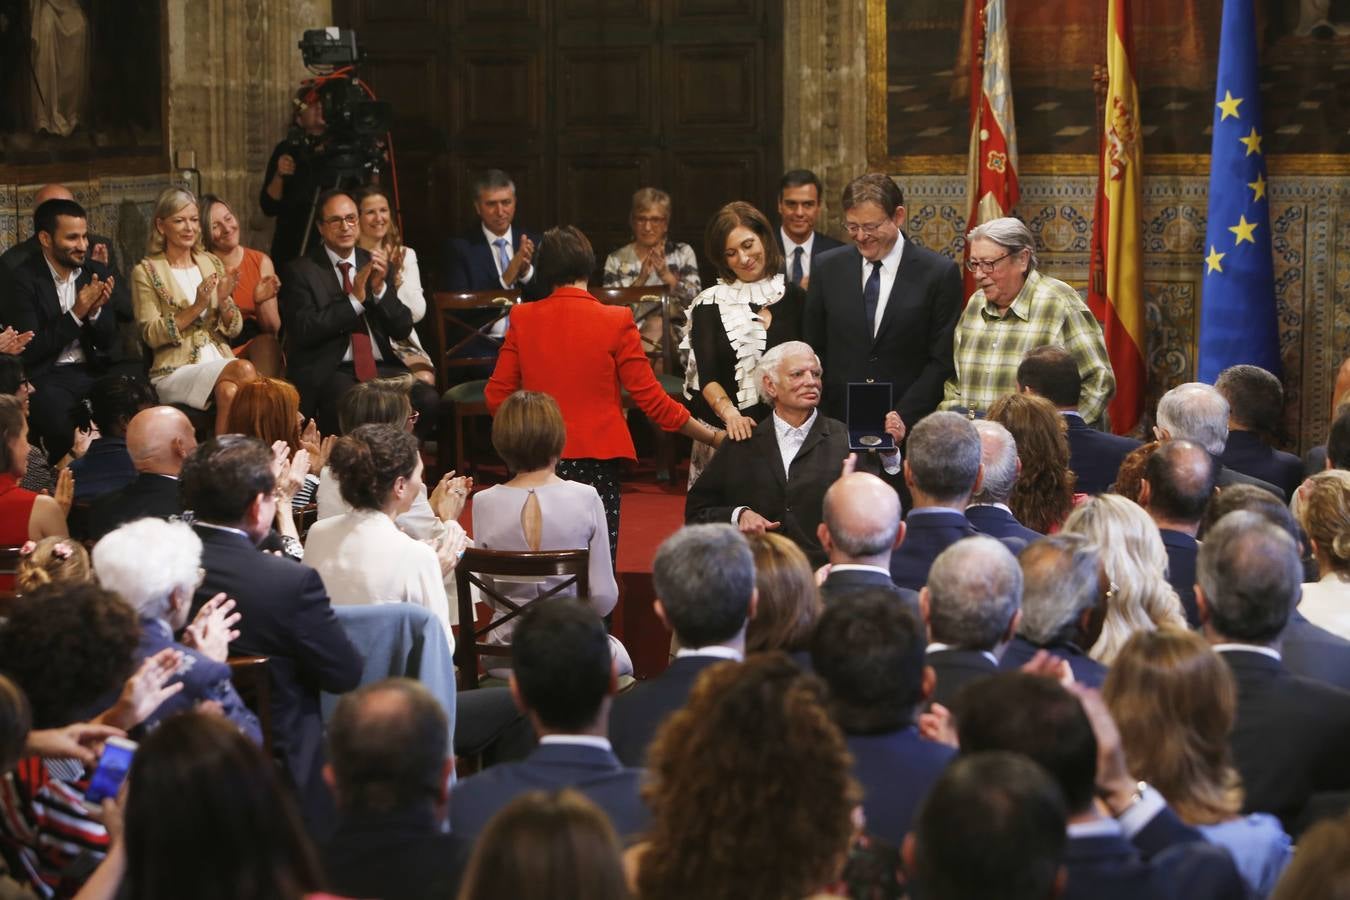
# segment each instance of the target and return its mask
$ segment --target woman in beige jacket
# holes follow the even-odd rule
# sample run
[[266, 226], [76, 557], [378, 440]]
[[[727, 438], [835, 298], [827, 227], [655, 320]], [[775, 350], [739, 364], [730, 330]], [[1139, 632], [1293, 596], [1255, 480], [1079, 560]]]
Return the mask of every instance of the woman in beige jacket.
[[142, 340], [155, 354], [149, 376], [164, 404], [184, 404], [204, 411], [213, 397], [216, 403], [216, 433], [223, 433], [238, 386], [258, 379], [257, 371], [247, 359], [235, 359], [229, 341], [242, 330], [243, 318], [231, 297], [239, 271], [227, 271], [219, 259], [203, 250], [197, 200], [192, 193], [178, 186], [166, 189], [157, 200], [147, 256], [134, 268], [132, 281], [135, 312]]

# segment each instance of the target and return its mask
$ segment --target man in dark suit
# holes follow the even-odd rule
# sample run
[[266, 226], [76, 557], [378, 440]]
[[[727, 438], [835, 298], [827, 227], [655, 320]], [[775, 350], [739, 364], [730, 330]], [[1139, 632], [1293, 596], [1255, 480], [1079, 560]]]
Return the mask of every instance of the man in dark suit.
[[862, 588], [833, 601], [818, 620], [811, 647], [812, 668], [829, 686], [831, 714], [844, 733], [854, 762], [853, 773], [864, 789], [864, 810], [868, 832], [898, 848], [909, 830], [920, 803], [954, 754], [951, 747], [921, 738], [914, 720], [919, 707], [932, 695], [937, 676], [925, 662], [926, 635], [923, 621], [882, 588]]
[[1220, 489], [1239, 483], [1252, 484], [1268, 490], [1283, 501], [1289, 500], [1286, 493], [1277, 485], [1242, 473], [1223, 465], [1220, 461], [1228, 439], [1229, 404], [1213, 386], [1197, 382], [1180, 385], [1169, 390], [1159, 401], [1156, 414], [1155, 434], [1160, 441], [1183, 439], [1193, 441], [1205, 449], [1215, 460], [1217, 471], [1215, 482]]
[[1002, 542], [982, 534], [955, 542], [935, 559], [926, 585], [920, 593], [921, 607], [925, 610], [930, 638], [925, 659], [937, 676], [932, 700], [951, 709], [959, 692], [969, 683], [998, 672], [1000, 653], [1016, 632], [1021, 618], [1022, 574], [1016, 559]]
[[960, 539], [979, 534], [963, 513], [970, 497], [979, 488], [983, 473], [980, 438], [970, 420], [954, 412], [940, 412], [928, 415], [914, 427], [908, 438], [908, 448], [903, 465], [905, 482], [915, 502], [906, 519], [905, 540], [891, 555], [890, 570], [895, 584], [913, 590], [924, 587], [932, 563], [943, 550]]
[[816, 349], [826, 372], [824, 411], [835, 419], [844, 417], [848, 382], [890, 382], [901, 434], [938, 406], [945, 382], [954, 372], [951, 337], [962, 307], [962, 280], [956, 263], [903, 237], [906, 214], [900, 189], [886, 174], [868, 174], [853, 180], [844, 191], [842, 201], [846, 227], [855, 244], [822, 254], [814, 263], [803, 322], [803, 338]]
[[523, 761], [495, 765], [458, 783], [451, 809], [452, 831], [467, 837], [477, 836], [497, 812], [521, 794], [534, 790], [555, 790], [568, 787], [581, 791], [607, 815], [616, 832], [628, 841], [636, 838], [649, 823], [649, 814], [638, 795], [642, 770], [624, 766], [615, 754], [607, 737], [610, 706], [618, 685], [610, 644], [603, 620], [585, 602], [567, 599], [531, 604], [512, 635], [512, 694], [540, 737], [538, 747]]
[[1225, 369], [1215, 381], [1215, 388], [1229, 403], [1229, 436], [1220, 462], [1229, 468], [1280, 487], [1290, 497], [1304, 479], [1302, 460], [1294, 454], [1274, 449], [1272, 444], [1283, 430], [1284, 394], [1280, 380], [1270, 372], [1253, 365], [1237, 365]]
[[746, 625], [755, 608], [756, 598], [754, 561], [747, 541], [728, 524], [685, 526], [661, 544], [653, 561], [654, 609], [658, 618], [672, 631], [680, 647], [666, 672], [651, 680], [642, 682], [616, 699], [610, 730], [617, 756], [627, 765], [642, 765], [655, 732], [668, 715], [684, 705], [697, 677], [712, 666], [727, 660], [741, 661], [744, 654]]
[[828, 605], [837, 599], [859, 590], [883, 590], [908, 608], [917, 617], [921, 617], [917, 591], [897, 586], [892, 580], [889, 568], [890, 553], [904, 540], [904, 524], [901, 520], [901, 503], [896, 491], [879, 478], [869, 473], [852, 472], [841, 477], [826, 491], [823, 506], [823, 520], [816, 532], [829, 558], [830, 570], [820, 588], [823, 600]]
[[1073, 356], [1063, 346], [1047, 345], [1029, 351], [1019, 366], [1016, 377], [1020, 391], [1044, 397], [1055, 405], [1065, 420], [1070, 451], [1070, 468], [1076, 475], [1075, 490], [1092, 495], [1106, 492], [1115, 481], [1121, 463], [1128, 454], [1141, 444], [1138, 440], [1108, 433], [1089, 426], [1078, 412], [1078, 404], [1081, 393], [1082, 378]]
[[[338, 406], [343, 395], [357, 383], [409, 371], [391, 347], [391, 341], [407, 338], [413, 325], [410, 309], [399, 299], [397, 286], [387, 280], [388, 258], [382, 248], [369, 252], [356, 246], [359, 229], [357, 207], [349, 193], [335, 189], [319, 196], [317, 229], [322, 240], [312, 247], [307, 255], [288, 263], [281, 277], [280, 312], [283, 321], [287, 358], [287, 376], [299, 391], [304, 415], [315, 418], [322, 434], [338, 434]], [[411, 399], [421, 421], [431, 428], [438, 399], [433, 387], [414, 379]]]
[[[749, 440], [724, 443], [687, 495], [685, 523], [730, 522], [746, 533], [777, 531], [801, 547], [815, 567], [823, 564], [827, 558], [818, 538], [825, 492], [839, 476], [850, 451], [846, 425], [819, 413], [821, 368], [811, 347], [797, 340], [772, 347], [761, 359], [761, 394], [767, 397], [774, 411], [756, 426]], [[891, 474], [899, 472], [899, 455], [895, 452], [874, 455]], [[869, 453], [858, 464], [865, 467], [877, 467], [877, 459]]]
[[1087, 655], [1100, 634], [1106, 613], [1106, 586], [1102, 584], [1100, 553], [1083, 535], [1062, 533], [1045, 537], [1030, 545], [1019, 554], [1019, 562], [1023, 575], [1022, 615], [1016, 634], [1000, 656], [999, 668], [1004, 671], [1017, 671], [1043, 649], [1068, 662], [1076, 682], [1092, 687], [1102, 687], [1107, 673], [1106, 667]]
[[1103, 702], [1095, 692], [1076, 696], [1051, 678], [1008, 671], [968, 688], [958, 700], [957, 717], [961, 756], [1000, 750], [1022, 754], [1041, 766], [1058, 783], [1068, 810], [1066, 865], [1069, 879], [1063, 897], [1072, 900], [1220, 900], [1243, 900], [1249, 893], [1227, 849], [1208, 844], [1197, 830], [1183, 824], [1156, 790], [1130, 776], [1117, 731]]
[[197, 447], [193, 426], [184, 413], [172, 406], [156, 406], [138, 412], [127, 425], [127, 451], [137, 472], [136, 479], [126, 486], [100, 497], [91, 505], [88, 522], [88, 536], [95, 541], [123, 524], [144, 517], [170, 518], [183, 512], [178, 479], [184, 463]]
[[1194, 592], [1198, 544], [1196, 537], [1208, 503], [1215, 493], [1215, 460], [1199, 445], [1187, 440], [1172, 440], [1163, 443], [1147, 460], [1138, 502], [1149, 514], [1158, 528], [1168, 557], [1168, 580], [1180, 598], [1189, 624], [1194, 628], [1200, 626]]
[[418, 681], [401, 678], [372, 683], [340, 698], [328, 727], [328, 760], [323, 775], [334, 795], [339, 815], [336, 830], [320, 849], [329, 887], [347, 897], [382, 897], [386, 900], [426, 900], [456, 896], [473, 843], [466, 836], [444, 833], [454, 756], [448, 744], [448, 718], [434, 696]]
[[488, 169], [472, 185], [475, 210], [480, 221], [462, 235], [448, 239], [444, 248], [441, 279], [442, 289], [449, 291], [478, 291], [517, 288], [531, 300], [547, 295], [550, 286], [535, 284], [533, 256], [539, 242], [538, 234], [514, 227], [513, 222], [516, 209], [515, 185], [506, 173], [497, 169]]
[[267, 656], [270, 679], [273, 751], [297, 793], [301, 811], [311, 835], [322, 840], [332, 827], [333, 800], [322, 780], [323, 738], [320, 691], [340, 694], [358, 687], [364, 663], [336, 618], [319, 573], [305, 565], [261, 551], [257, 545], [267, 535], [276, 512], [273, 454], [261, 440], [228, 434], [201, 445], [183, 464], [180, 486], [183, 504], [195, 512], [195, 529], [203, 544], [201, 564], [206, 574], [194, 598], [192, 614], [219, 592], [233, 599], [242, 618], [231, 650], [241, 656]]
[[795, 169], [785, 173], [780, 180], [778, 207], [781, 225], [777, 237], [784, 264], [783, 272], [791, 283], [799, 285], [804, 291], [808, 288], [812, 264], [817, 256], [829, 250], [843, 246], [842, 242], [815, 230], [821, 207], [822, 186], [816, 175], [807, 169]]
[[1255, 512], [1239, 511], [1227, 514], [1207, 533], [1199, 552], [1197, 598], [1205, 635], [1231, 668], [1238, 686], [1237, 717], [1229, 742], [1245, 789], [1245, 810], [1276, 814], [1293, 835], [1309, 824], [1304, 815], [1319, 793], [1350, 790], [1350, 770], [1343, 764], [1350, 749], [1350, 693], [1292, 674], [1281, 660], [1280, 638], [1299, 599], [1302, 571], [1297, 546], [1288, 534]]
[[983, 476], [979, 490], [972, 495], [965, 511], [966, 517], [977, 530], [992, 537], [1019, 541], [1024, 546], [1043, 536], [1039, 533], [1022, 525], [1013, 514], [1008, 504], [1017, 479], [1022, 469], [1015, 439], [1001, 423], [978, 419], [973, 424], [980, 437]]
[[34, 225], [41, 252], [33, 255], [9, 274], [0, 319], [20, 333], [33, 331], [33, 336], [21, 353], [27, 375], [36, 389], [30, 404], [29, 424], [54, 464], [73, 447], [75, 426], [87, 416], [77, 416], [77, 409], [88, 396], [94, 381], [105, 372], [117, 342], [116, 314], [103, 308], [110, 302], [115, 281], [104, 265], [88, 257], [87, 213], [73, 200], [52, 199], [44, 202], [34, 214]]

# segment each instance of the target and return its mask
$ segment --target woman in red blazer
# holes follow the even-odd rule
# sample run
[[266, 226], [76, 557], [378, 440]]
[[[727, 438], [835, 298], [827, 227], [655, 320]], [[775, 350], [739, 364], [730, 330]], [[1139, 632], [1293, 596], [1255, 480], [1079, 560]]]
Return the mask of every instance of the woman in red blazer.
[[638, 408], [658, 427], [716, 447], [726, 436], [725, 431], [714, 431], [693, 418], [685, 407], [669, 397], [654, 376], [629, 309], [604, 305], [585, 290], [596, 263], [592, 246], [580, 229], [568, 226], [548, 230], [541, 240], [535, 262], [537, 282], [553, 287], [549, 297], [513, 308], [503, 347], [485, 392], [488, 408], [493, 414], [508, 396], [519, 388], [551, 394], [563, 413], [567, 438], [556, 472], [559, 477], [592, 485], [600, 495], [605, 508], [613, 561], [617, 564], [620, 460], [637, 458], [621, 404], [621, 387], [629, 392]]

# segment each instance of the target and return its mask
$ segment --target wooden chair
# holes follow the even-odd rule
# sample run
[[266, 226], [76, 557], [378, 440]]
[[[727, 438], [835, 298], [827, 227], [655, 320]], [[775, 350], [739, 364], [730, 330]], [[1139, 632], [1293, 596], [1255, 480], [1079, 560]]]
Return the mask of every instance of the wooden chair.
[[[589, 550], [535, 551], [497, 551], [469, 547], [455, 569], [460, 636], [456, 646], [455, 659], [464, 687], [470, 689], [479, 686], [479, 656], [510, 656], [510, 644], [489, 644], [480, 642], [489, 632], [514, 619], [523, 611], [524, 605], [502, 595], [492, 581], [493, 577], [542, 579], [553, 576], [565, 576], [563, 580], [532, 602], [543, 602], [575, 585], [575, 596], [586, 597], [589, 593]], [[481, 627], [477, 625], [472, 586], [508, 611], [504, 613], [490, 612], [487, 623]]]
[[269, 658], [265, 656], [231, 657], [227, 660], [231, 670], [231, 679], [236, 689], [245, 703], [258, 717], [263, 738], [265, 751], [270, 757], [273, 749], [273, 733], [270, 698], [270, 673], [268, 669]]
[[12, 546], [0, 546], [0, 575], [9, 575], [11, 576], [16, 574], [21, 555], [22, 545], [16, 545]]
[[[468, 292], [439, 292], [432, 295], [436, 310], [437, 372], [443, 394], [437, 433], [438, 463], [443, 471], [453, 468], [463, 473], [467, 470], [464, 448], [464, 423], [467, 418], [488, 416], [484, 392], [486, 380], [478, 379], [451, 384], [451, 372], [467, 368], [493, 366], [502, 341], [489, 333], [493, 327], [508, 315], [511, 307], [520, 302], [520, 293], [517, 289]], [[453, 438], [446, 433], [448, 427], [453, 427]]]
[[305, 541], [309, 529], [317, 520], [317, 503], [309, 503], [294, 514], [295, 522], [299, 538], [302, 543]]

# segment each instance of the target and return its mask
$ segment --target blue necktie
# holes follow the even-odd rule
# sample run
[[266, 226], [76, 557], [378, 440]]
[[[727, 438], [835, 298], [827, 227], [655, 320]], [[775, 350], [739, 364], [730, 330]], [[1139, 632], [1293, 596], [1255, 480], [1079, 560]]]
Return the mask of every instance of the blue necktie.
[[498, 250], [498, 257], [501, 275], [504, 275], [510, 264], [510, 256], [507, 251], [507, 241], [503, 238], [498, 238], [493, 242]]
[[804, 275], [802, 263], [803, 253], [803, 247], [797, 246], [793, 253], [793, 261], [791, 275], [791, 280], [793, 284], [800, 285]]
[[863, 289], [863, 300], [869, 337], [874, 336], [876, 327], [875, 320], [879, 299], [882, 261], [875, 261], [870, 264], [874, 267]]

